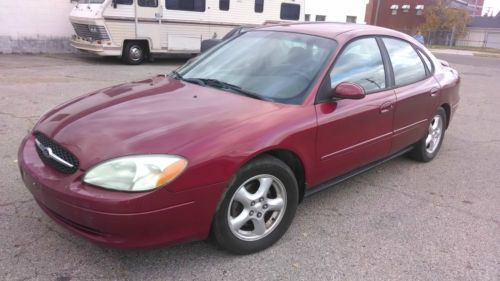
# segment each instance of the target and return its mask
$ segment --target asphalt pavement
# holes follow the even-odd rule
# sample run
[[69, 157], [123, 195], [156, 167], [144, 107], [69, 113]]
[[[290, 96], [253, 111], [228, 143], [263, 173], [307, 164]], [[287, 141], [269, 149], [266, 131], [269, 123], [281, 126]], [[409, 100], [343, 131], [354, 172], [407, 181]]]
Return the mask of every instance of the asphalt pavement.
[[432, 163], [423, 164], [401, 157], [330, 189], [308, 198], [299, 207], [295, 220], [287, 233], [276, 245], [265, 251], [247, 256], [234, 256], [218, 249], [208, 242], [194, 242], [151, 250], [116, 250], [95, 245], [72, 234], [49, 219], [38, 207], [21, 181], [17, 164], [17, 151], [20, 141], [43, 113], [62, 102], [85, 93], [119, 83], [168, 72], [182, 64], [184, 60], [158, 60], [139, 66], [125, 66], [118, 60], [72, 55], [54, 56], [0, 55], [0, 252], [0, 280], [311, 280], [500, 280], [500, 59], [494, 58], [439, 54], [440, 58], [447, 60], [462, 74], [461, 104], [447, 133], [440, 154]]

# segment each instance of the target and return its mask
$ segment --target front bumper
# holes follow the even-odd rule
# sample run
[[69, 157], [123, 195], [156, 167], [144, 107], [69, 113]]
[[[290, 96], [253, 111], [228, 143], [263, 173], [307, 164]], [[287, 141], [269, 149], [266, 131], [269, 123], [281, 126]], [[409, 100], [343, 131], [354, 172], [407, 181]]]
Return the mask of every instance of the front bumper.
[[70, 44], [73, 47], [77, 49], [82, 51], [91, 53], [102, 56], [120, 56], [122, 55], [122, 51], [121, 47], [112, 45], [111, 46], [107, 46], [104, 44], [99, 44], [96, 42], [90, 42], [76, 37], [71, 39]]
[[80, 181], [83, 175], [81, 171], [69, 176], [57, 172], [43, 163], [36, 152], [33, 137], [29, 135], [23, 142], [19, 151], [19, 162], [22, 178], [24, 183], [42, 209], [52, 218], [66, 228], [75, 233], [94, 242], [108, 246], [122, 248], [141, 248], [172, 244], [184, 241], [205, 239], [208, 235], [211, 223], [216, 207], [225, 185], [221, 183], [192, 189], [180, 192], [171, 192], [164, 188], [148, 193], [127, 193], [110, 191], [90, 186]]

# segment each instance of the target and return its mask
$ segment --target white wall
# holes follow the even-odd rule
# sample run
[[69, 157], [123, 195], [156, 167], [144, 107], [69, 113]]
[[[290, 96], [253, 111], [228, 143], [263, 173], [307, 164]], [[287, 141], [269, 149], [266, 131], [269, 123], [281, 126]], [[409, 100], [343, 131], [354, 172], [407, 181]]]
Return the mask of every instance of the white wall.
[[38, 36], [57, 37], [71, 36], [72, 32], [72, 28], [69, 22], [68, 18], [70, 11], [73, 6], [69, 0], [0, 0], [0, 36], [8, 36], [14, 39], [22, 37], [34, 37]]
[[366, 5], [368, 2], [368, 0], [346, 0], [348, 1], [340, 0], [306, 0], [305, 14], [311, 14], [311, 21], [315, 21], [315, 15], [326, 15], [326, 21], [346, 22], [346, 16], [357, 16], [357, 23], [365, 24], [365, 17]]

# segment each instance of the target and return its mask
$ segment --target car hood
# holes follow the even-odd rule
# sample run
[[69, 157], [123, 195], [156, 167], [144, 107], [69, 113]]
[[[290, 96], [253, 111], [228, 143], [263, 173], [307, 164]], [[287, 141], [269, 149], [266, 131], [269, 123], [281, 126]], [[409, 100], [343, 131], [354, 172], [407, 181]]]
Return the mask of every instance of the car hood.
[[160, 76], [151, 79], [115, 86], [86, 95], [61, 105], [44, 115], [35, 127], [34, 131], [43, 133], [71, 151], [80, 161], [80, 168], [84, 170], [102, 161], [116, 157], [133, 154], [165, 153], [176, 154], [179, 149], [193, 141], [203, 138], [216, 138], [236, 127], [240, 126], [244, 121], [279, 109], [280, 105], [214, 89], [183, 82], [167, 77]]

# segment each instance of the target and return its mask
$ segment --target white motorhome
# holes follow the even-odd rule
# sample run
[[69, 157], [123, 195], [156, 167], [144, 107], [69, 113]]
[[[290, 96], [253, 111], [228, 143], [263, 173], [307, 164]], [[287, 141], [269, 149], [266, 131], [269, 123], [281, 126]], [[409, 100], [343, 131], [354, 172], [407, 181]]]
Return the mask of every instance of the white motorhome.
[[139, 64], [151, 54], [195, 54], [200, 52], [201, 41], [207, 39], [221, 38], [233, 28], [240, 25], [258, 25], [263, 24], [267, 21], [298, 21], [304, 18], [304, 0], [78, 0], [70, 15], [70, 19], [76, 34], [72, 37], [71, 45], [80, 50], [104, 56], [120, 56], [129, 64]]

